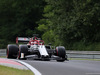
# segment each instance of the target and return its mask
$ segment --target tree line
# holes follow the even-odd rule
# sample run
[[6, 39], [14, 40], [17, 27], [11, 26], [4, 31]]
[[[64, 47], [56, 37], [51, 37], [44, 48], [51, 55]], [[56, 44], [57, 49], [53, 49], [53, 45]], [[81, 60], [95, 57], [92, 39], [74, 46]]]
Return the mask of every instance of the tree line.
[[0, 0], [0, 47], [2, 48], [7, 47], [5, 46], [9, 43], [15, 43], [15, 40], [17, 36], [21, 36], [26, 37], [33, 35], [32, 34], [37, 32], [36, 27], [38, 27], [38, 24], [36, 22], [40, 20], [42, 17], [42, 13], [44, 12], [42, 12], [44, 8], [45, 2], [42, 0]]
[[98, 0], [29, 0], [31, 1], [25, 0], [0, 0], [0, 43], [0, 47], [5, 47], [5, 44], [7, 44], [10, 42], [11, 42], [15, 41], [15, 37], [18, 36], [30, 36], [34, 33], [36, 33], [40, 34], [42, 38], [45, 42], [46, 44], [51, 43], [56, 46], [59, 45], [65, 46], [67, 49], [82, 50], [100, 50], [100, 10], [100, 1]]

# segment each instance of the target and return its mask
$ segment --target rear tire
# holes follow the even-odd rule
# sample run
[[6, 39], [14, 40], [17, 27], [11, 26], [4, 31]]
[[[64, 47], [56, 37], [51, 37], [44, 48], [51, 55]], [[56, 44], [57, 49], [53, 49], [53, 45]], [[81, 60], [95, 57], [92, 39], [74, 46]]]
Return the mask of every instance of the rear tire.
[[59, 62], [64, 62], [66, 59], [65, 55], [66, 57], [66, 51], [64, 47], [63, 46], [59, 46], [57, 47], [56, 48], [56, 55], [61, 58], [56, 60]]
[[[23, 60], [27, 59], [24, 57], [27, 55], [28, 51], [28, 46], [26, 45], [19, 45], [19, 50], [18, 55], [18, 59], [25, 59]], [[23, 53], [23, 58], [21, 57], [21, 53]]]
[[18, 50], [18, 46], [16, 45], [8, 45], [7, 48], [6, 52], [7, 56], [7, 58], [9, 58], [16, 59], [17, 57]]

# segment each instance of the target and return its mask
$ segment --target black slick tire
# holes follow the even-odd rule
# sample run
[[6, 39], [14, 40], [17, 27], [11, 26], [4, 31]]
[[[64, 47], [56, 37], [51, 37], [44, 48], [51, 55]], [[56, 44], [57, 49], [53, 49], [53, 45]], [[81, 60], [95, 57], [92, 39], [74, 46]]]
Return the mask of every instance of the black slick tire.
[[[26, 59], [25, 56], [27, 55], [28, 51], [28, 46], [26, 45], [19, 45], [19, 50], [18, 55], [18, 59], [25, 60]], [[21, 58], [21, 53], [25, 54], [23, 56], [23, 58]]]
[[64, 62], [66, 60], [65, 55], [66, 57], [66, 52], [64, 47], [63, 46], [60, 46], [56, 47], [56, 55], [60, 58], [56, 60], [59, 62]]
[[16, 59], [17, 57], [18, 50], [18, 46], [16, 45], [7, 45], [7, 51], [6, 49], [7, 58]]

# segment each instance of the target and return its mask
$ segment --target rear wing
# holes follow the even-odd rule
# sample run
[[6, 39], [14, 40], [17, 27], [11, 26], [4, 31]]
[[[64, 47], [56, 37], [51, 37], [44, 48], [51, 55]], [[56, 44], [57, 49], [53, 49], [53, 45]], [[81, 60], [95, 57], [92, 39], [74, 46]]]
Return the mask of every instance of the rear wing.
[[28, 43], [30, 39], [26, 37], [17, 37], [16, 39], [16, 43], [17, 45], [19, 41], [20, 42]]

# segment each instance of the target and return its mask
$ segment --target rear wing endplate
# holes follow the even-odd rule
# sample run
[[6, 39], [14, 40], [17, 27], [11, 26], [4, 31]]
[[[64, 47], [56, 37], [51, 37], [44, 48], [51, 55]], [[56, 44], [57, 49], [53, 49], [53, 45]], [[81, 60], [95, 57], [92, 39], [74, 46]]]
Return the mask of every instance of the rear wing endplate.
[[26, 37], [17, 37], [16, 40], [16, 44], [18, 44], [18, 42], [25, 42], [25, 43], [29, 42], [30, 39]]

